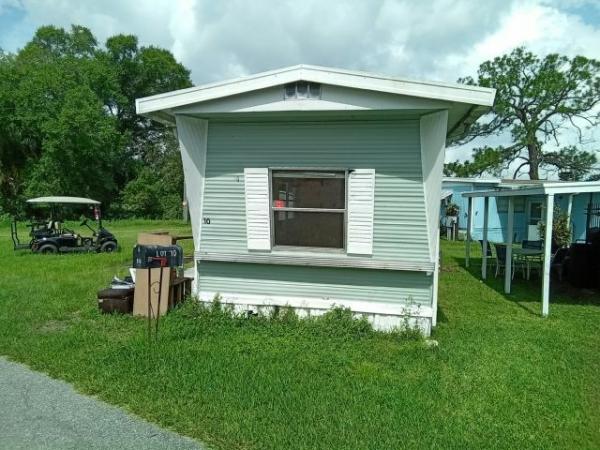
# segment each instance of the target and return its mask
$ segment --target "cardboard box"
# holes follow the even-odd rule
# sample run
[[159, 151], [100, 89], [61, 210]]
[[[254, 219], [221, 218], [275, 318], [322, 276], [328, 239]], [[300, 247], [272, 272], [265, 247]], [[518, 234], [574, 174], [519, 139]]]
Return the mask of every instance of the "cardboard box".
[[[152, 318], [156, 318], [156, 313], [158, 310], [158, 293], [160, 281], [160, 268], [154, 268], [150, 269], [136, 269], [136, 281], [133, 306], [133, 314], [135, 315], [148, 317], [149, 308], [148, 307], [148, 277], [150, 277], [150, 313]], [[169, 308], [169, 295], [171, 278], [175, 276], [173, 268], [163, 268], [161, 297], [160, 298], [160, 315], [164, 316], [167, 312]]]
[[166, 246], [175, 244], [175, 240], [173, 238], [169, 233], [165, 231], [166, 232], [143, 233], [139, 233], [138, 236], [137, 243], [140, 245], [162, 245]]

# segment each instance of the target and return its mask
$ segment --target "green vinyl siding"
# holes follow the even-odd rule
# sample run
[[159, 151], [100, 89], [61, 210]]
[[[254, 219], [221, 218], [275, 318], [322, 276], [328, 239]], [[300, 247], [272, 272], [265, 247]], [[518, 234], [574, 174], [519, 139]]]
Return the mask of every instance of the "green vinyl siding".
[[350, 300], [405, 304], [409, 302], [429, 306], [431, 302], [431, 287], [432, 277], [421, 272], [317, 267], [211, 262], [200, 262], [198, 266], [198, 289], [203, 292], [236, 293], [270, 296], [274, 295], [311, 297], [323, 299]]
[[210, 219], [210, 224], [203, 225], [199, 248], [201, 252], [218, 253], [247, 253], [245, 218], [245, 204], [243, 172], [245, 167], [374, 168], [376, 172], [373, 259], [418, 262], [429, 262], [427, 230], [421, 163], [418, 119], [397, 121], [376, 121], [260, 123], [240, 123], [210, 122], [208, 129], [203, 218]]

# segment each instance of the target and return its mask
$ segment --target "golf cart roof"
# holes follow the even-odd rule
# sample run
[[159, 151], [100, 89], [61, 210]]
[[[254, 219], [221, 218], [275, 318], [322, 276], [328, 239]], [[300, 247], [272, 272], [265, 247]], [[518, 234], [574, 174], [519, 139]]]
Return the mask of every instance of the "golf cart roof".
[[52, 203], [75, 204], [88, 204], [99, 205], [101, 202], [92, 199], [79, 197], [59, 196], [49, 196], [45, 197], [40, 197], [27, 200], [27, 203], [44, 203], [48, 204]]

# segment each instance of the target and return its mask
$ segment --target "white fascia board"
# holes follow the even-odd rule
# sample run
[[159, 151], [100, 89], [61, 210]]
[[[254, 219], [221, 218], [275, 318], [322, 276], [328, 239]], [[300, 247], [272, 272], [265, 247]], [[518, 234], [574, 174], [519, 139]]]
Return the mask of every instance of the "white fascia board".
[[463, 183], [470, 184], [468, 183], [477, 184], [500, 184], [501, 180], [497, 178], [482, 179], [476, 178], [452, 177], [444, 177], [443, 180], [444, 183]]
[[462, 197], [497, 197], [520, 196], [526, 196], [552, 194], [576, 194], [600, 192], [600, 182], [548, 182], [532, 188], [516, 188], [499, 190], [477, 191], [463, 193]]
[[543, 187], [546, 193], [551, 194], [570, 194], [589, 193], [600, 192], [600, 182], [550, 182], [548, 183], [544, 183]]
[[302, 80], [305, 81], [408, 96], [479, 105], [488, 107], [493, 105], [495, 94], [495, 89], [484, 88], [476, 86], [409, 80], [359, 72], [355, 72], [336, 69], [299, 65], [254, 75], [247, 77], [180, 90], [143, 98], [136, 99], [136, 110], [138, 114], [144, 114], [211, 100]]

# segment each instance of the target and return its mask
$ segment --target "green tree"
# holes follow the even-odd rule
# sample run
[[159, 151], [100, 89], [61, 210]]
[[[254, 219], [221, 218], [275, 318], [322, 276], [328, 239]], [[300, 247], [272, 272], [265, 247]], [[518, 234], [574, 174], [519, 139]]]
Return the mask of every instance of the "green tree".
[[108, 39], [106, 43], [106, 50], [102, 56], [114, 71], [119, 87], [118, 93], [111, 100], [106, 103], [107, 108], [116, 117], [118, 129], [131, 134], [131, 151], [138, 156], [144, 156], [144, 149], [150, 141], [153, 145], [158, 141], [163, 141], [166, 128], [157, 122], [136, 114], [135, 99], [143, 97], [192, 86], [189, 70], [177, 62], [169, 51], [151, 46], [147, 47], [139, 47], [137, 37], [130, 35], [116, 35]]
[[183, 175], [180, 156], [175, 136], [171, 133], [166, 135], [164, 141], [153, 145], [148, 145], [146, 149], [146, 158], [144, 162], [140, 161], [136, 177], [127, 183], [120, 195], [120, 213], [125, 216], [129, 216], [153, 218], [171, 218], [180, 217], [182, 212], [182, 203]]
[[464, 144], [478, 138], [509, 133], [512, 143], [507, 146], [476, 148], [473, 152], [473, 162], [454, 161], [446, 166], [446, 173], [465, 176], [477, 175], [485, 172], [498, 173], [516, 166], [513, 176], [517, 177], [522, 170], [526, 169], [531, 179], [539, 179], [540, 169], [557, 170], [559, 175], [567, 179], [582, 179], [596, 162], [596, 154], [580, 150], [573, 146], [563, 147], [556, 151], [548, 151], [543, 147], [551, 141], [560, 148], [560, 132], [566, 128], [573, 128], [578, 134], [581, 141], [583, 134], [581, 123], [589, 127], [597, 126], [600, 118], [596, 108], [600, 102], [600, 62], [580, 56], [569, 58], [556, 54], [550, 54], [541, 58], [520, 47], [508, 54], [480, 64], [477, 78], [468, 77], [458, 80], [462, 83], [497, 88], [496, 100], [487, 121], [473, 124], [454, 144]]
[[[191, 86], [188, 70], [176, 61], [168, 51], [154, 47], [140, 47], [135, 36], [118, 35], [108, 39], [104, 47], [99, 44], [89, 29], [75, 25], [68, 30], [52, 26], [40, 27], [24, 48], [14, 55], [0, 52], [0, 212], [15, 212], [23, 202], [23, 196], [48, 194], [61, 195], [86, 195], [96, 198], [116, 210], [120, 191], [145, 170], [146, 165], [156, 167], [155, 157], [164, 164], [164, 155], [147, 149], [162, 148], [164, 153], [172, 154], [177, 149], [171, 129], [135, 114], [135, 98]], [[181, 199], [182, 184], [175, 185]], [[181, 170], [180, 164], [174, 170]]]

